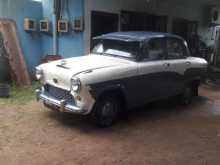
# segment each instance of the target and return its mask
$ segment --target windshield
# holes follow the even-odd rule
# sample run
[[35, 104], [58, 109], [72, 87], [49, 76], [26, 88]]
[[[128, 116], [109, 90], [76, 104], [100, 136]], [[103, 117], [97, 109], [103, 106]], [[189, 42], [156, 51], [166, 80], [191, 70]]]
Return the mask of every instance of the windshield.
[[106, 39], [102, 40], [98, 39], [100, 40], [93, 40], [95, 41], [95, 45], [93, 49], [92, 53], [104, 55], [115, 56], [122, 57], [120, 58], [125, 58], [136, 59], [136, 58], [138, 54], [139, 46], [139, 42], [129, 42], [116, 40], [112, 40]]

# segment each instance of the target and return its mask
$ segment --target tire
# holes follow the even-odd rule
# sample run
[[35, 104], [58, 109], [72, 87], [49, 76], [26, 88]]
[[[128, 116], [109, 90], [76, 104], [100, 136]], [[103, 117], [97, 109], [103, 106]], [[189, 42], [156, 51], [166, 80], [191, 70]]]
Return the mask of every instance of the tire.
[[185, 105], [186, 106], [191, 104], [193, 95], [193, 88], [190, 86], [186, 86], [181, 96], [181, 101], [182, 105]]
[[199, 97], [199, 85], [195, 84], [194, 86], [193, 84], [193, 90], [192, 88], [193, 92], [193, 96], [197, 97], [198, 95]]
[[119, 111], [120, 105], [116, 97], [112, 96], [106, 96], [101, 98], [97, 101], [97, 102], [93, 110], [93, 119], [94, 119], [97, 126], [102, 128], [111, 127], [117, 120], [119, 115]]

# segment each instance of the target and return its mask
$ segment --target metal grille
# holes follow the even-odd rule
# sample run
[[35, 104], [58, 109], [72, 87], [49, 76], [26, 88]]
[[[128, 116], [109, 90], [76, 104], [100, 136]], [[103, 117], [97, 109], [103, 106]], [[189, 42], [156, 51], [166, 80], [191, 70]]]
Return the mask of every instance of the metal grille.
[[74, 100], [72, 96], [69, 91], [64, 90], [56, 87], [54, 87], [50, 85], [45, 85], [45, 91], [47, 92], [53, 97], [59, 100], [63, 100], [63, 99], [67, 101], [68, 102], [73, 102]]

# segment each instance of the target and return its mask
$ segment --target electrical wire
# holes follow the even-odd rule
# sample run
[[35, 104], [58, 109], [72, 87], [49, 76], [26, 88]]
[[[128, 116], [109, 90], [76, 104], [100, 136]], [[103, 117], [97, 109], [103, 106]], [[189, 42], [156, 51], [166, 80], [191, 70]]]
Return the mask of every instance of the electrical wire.
[[59, 19], [62, 19], [63, 15], [62, 17], [63, 13], [63, 2], [65, 1], [60, 1], [60, 6]]
[[69, 0], [66, 0], [66, 7], [68, 19], [71, 20], [71, 16], [69, 8]]

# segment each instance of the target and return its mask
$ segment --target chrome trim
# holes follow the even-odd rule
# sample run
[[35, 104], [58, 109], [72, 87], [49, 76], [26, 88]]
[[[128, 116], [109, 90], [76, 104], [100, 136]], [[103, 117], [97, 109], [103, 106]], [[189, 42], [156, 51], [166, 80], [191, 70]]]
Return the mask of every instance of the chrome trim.
[[67, 100], [59, 100], [50, 95], [50, 94], [39, 89], [38, 89], [35, 91], [36, 95], [36, 100], [39, 101], [40, 101], [40, 100], [45, 102], [45, 103], [55, 107], [59, 108], [60, 113], [61, 112], [64, 112], [78, 114], [85, 114], [86, 112], [86, 110], [80, 109], [82, 108], [76, 106], [76, 105], [69, 104], [65, 101]]

